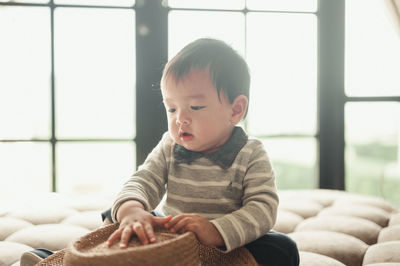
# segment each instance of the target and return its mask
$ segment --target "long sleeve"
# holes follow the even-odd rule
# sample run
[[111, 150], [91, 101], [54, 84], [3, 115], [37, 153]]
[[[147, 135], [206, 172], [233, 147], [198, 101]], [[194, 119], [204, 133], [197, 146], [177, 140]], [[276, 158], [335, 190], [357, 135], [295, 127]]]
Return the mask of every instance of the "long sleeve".
[[136, 200], [142, 203], [147, 211], [153, 210], [161, 200], [165, 192], [167, 179], [168, 168], [168, 161], [170, 160], [171, 140], [168, 133], [165, 133], [161, 140], [148, 156], [145, 161], [144, 164], [139, 167], [138, 171], [133, 174], [124, 185], [117, 197], [112, 208], [112, 217], [114, 221], [117, 221], [116, 216], [118, 209], [121, 205], [123, 203], [128, 200]]
[[[233, 249], [255, 240], [268, 232], [274, 226], [276, 219], [278, 203], [278, 199], [275, 182], [275, 176], [271, 165], [267, 155], [262, 146], [261, 142], [257, 141], [258, 145], [252, 150], [247, 166], [247, 170], [243, 182], [243, 186], [242, 207], [235, 211], [215, 219], [211, 221], [216, 227], [221, 234], [225, 242], [227, 252]], [[251, 147], [243, 148], [251, 150]]]

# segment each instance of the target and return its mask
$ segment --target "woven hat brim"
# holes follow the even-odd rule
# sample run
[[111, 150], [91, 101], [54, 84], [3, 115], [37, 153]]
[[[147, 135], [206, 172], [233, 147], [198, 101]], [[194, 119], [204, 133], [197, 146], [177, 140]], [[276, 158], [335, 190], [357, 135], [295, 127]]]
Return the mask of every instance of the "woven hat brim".
[[109, 237], [120, 225], [114, 224], [99, 229], [82, 237], [72, 244], [64, 255], [63, 266], [77, 266], [81, 265], [90, 266], [107, 266], [112, 265], [116, 266], [133, 265], [199, 265], [200, 263], [198, 246], [195, 235], [191, 232], [180, 235], [171, 233], [162, 228], [155, 228], [156, 243], [143, 245], [135, 234], [129, 242], [127, 248], [120, 249], [118, 241], [108, 248], [106, 241]]
[[254, 258], [250, 252], [244, 247], [240, 247], [233, 250], [227, 253], [225, 253], [216, 248], [203, 245], [199, 243], [199, 253], [201, 264], [201, 266], [214, 266], [218, 265], [241, 266], [257, 266], [259, 265]]
[[[161, 228], [156, 230], [156, 237], [164, 239], [158, 243], [147, 245], [141, 245], [140, 241], [135, 237], [130, 241], [127, 249], [122, 250], [118, 248], [118, 243], [110, 250], [105, 249], [105, 240], [118, 228], [119, 224], [112, 224], [98, 229], [82, 237], [71, 245], [66, 249], [60, 251], [40, 262], [37, 266], [77, 266], [81, 265], [90, 266], [113, 265], [117, 266], [122, 265], [198, 265], [206, 266], [217, 265], [230, 265], [234, 266], [245, 265], [252, 266], [258, 265], [254, 258], [246, 248], [242, 247], [234, 250], [228, 253], [223, 253], [217, 248], [205, 246], [198, 242], [194, 234], [189, 232], [182, 235], [172, 234]], [[107, 254], [103, 254], [105, 250]], [[131, 253], [128, 253], [129, 249]]]
[[65, 253], [67, 250], [68, 249], [64, 249], [57, 252], [43, 260], [36, 264], [35, 266], [62, 266]]

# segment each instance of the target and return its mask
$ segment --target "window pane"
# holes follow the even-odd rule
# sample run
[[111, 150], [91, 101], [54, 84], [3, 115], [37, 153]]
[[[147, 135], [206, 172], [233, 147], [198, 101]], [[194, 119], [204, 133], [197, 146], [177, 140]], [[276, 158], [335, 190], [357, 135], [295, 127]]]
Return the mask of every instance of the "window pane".
[[247, 0], [246, 4], [248, 9], [257, 10], [283, 11], [288, 11], [309, 12], [315, 12], [317, 9], [317, 0], [268, 0], [270, 1], [262, 0]]
[[350, 96], [400, 96], [400, 85], [399, 81], [400, 65], [400, 38], [388, 16], [389, 14], [384, 6], [386, 1], [378, 0], [352, 0], [346, 2], [346, 51], [345, 86], [346, 94]]
[[48, 8], [38, 7], [15, 7], [1, 6], [0, 11], [0, 34], [1, 38], [0, 45], [0, 71], [1, 75], [0, 82], [0, 139], [17, 139], [48, 138], [50, 134], [50, 112], [51, 108], [50, 101], [50, 13]]
[[171, 11], [169, 14], [169, 39], [168, 43], [169, 55], [170, 59], [173, 56], [188, 43], [202, 37], [208, 37], [223, 40], [229, 44], [240, 53], [244, 54], [245, 47], [244, 36], [245, 31], [244, 29], [245, 21], [243, 13], [231, 12], [226, 12], [188, 11]]
[[3, 205], [4, 200], [16, 199], [16, 197], [20, 198], [28, 199], [32, 194], [36, 194], [42, 192], [47, 192], [51, 190], [51, 146], [47, 143], [27, 143], [0, 143], [0, 160], [1, 164], [0, 171], [0, 201]]
[[129, 142], [113, 143], [70, 143], [60, 142], [57, 147], [57, 161], [58, 191], [62, 193], [100, 193], [108, 195], [115, 195], [121, 188], [124, 180], [133, 173], [135, 163], [134, 152], [134, 144]]
[[345, 108], [346, 150], [346, 186], [347, 190], [353, 192], [377, 195], [381, 196], [399, 205], [400, 205], [400, 130], [400, 103], [384, 102], [386, 103], [348, 103]]
[[132, 138], [134, 134], [134, 117], [135, 40], [134, 14], [132, 10], [101, 9], [57, 8], [55, 12], [55, 56], [56, 94], [56, 129], [59, 138], [88, 138], [97, 137]]
[[173, 8], [189, 8], [210, 9], [243, 9], [245, 6], [245, 1], [243, 0], [217, 0], [219, 1], [211, 0], [168, 0], [168, 5]]
[[314, 138], [271, 138], [269, 139], [264, 139], [263, 143], [271, 161], [272, 161], [273, 167], [276, 173], [276, 181], [278, 189], [311, 189], [317, 187], [315, 176], [316, 168], [315, 170], [316, 160], [316, 143]]
[[50, 1], [48, 0], [0, 0], [0, 2], [12, 3], [16, 2], [17, 3], [47, 3]]
[[80, 5], [88, 5], [107, 6], [133, 6], [135, 2], [134, 0], [55, 0], [54, 2], [57, 4], [61, 4]]
[[317, 108], [316, 101], [317, 95], [316, 91], [317, 81], [317, 43], [316, 39], [317, 31], [316, 19], [315, 15], [305, 14], [273, 14], [249, 13], [247, 24], [247, 58], [252, 76], [248, 122], [249, 132], [254, 135], [291, 133], [310, 134], [315, 134], [316, 128], [316, 114]]

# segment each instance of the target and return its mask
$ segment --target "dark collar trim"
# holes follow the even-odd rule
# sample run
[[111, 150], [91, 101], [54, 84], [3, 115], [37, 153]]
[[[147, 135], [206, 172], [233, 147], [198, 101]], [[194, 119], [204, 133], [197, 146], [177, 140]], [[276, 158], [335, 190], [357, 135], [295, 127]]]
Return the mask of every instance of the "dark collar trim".
[[244, 131], [241, 127], [235, 127], [230, 138], [220, 149], [213, 153], [205, 155], [199, 152], [188, 150], [182, 146], [175, 144], [173, 152], [176, 163], [185, 163], [189, 164], [200, 157], [204, 157], [209, 159], [224, 169], [230, 168], [239, 152], [247, 142], [248, 137]]

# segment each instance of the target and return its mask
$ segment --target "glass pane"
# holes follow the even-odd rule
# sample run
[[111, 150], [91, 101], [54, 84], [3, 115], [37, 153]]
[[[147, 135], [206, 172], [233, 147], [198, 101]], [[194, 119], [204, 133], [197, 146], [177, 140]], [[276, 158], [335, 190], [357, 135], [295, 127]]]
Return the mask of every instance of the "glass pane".
[[99, 193], [107, 195], [115, 195], [121, 188], [124, 180], [133, 173], [135, 163], [134, 152], [134, 144], [129, 142], [113, 143], [70, 143], [60, 142], [57, 147], [57, 160], [58, 192], [71, 194], [76, 193]]
[[189, 8], [210, 9], [243, 9], [245, 6], [245, 1], [243, 0], [217, 0], [219, 1], [211, 0], [168, 0], [168, 5], [173, 8]]
[[378, 195], [400, 205], [400, 116], [400, 103], [384, 102], [386, 103], [349, 103], [345, 105], [346, 162], [346, 187], [348, 191], [367, 194]]
[[51, 146], [47, 143], [0, 143], [0, 160], [1, 164], [0, 171], [0, 198], [1, 206], [5, 202], [12, 203], [11, 199], [27, 199], [34, 194], [51, 191]]
[[104, 6], [133, 6], [135, 2], [134, 0], [54, 0], [55, 4], [61, 4], [80, 5], [85, 5]]
[[[50, 1], [48, 0], [0, 0], [0, 2], [11, 3], [47, 3]], [[2, 8], [4, 8], [3, 6]]]
[[37, 7], [17, 7], [1, 6], [0, 11], [0, 34], [1, 38], [0, 45], [0, 123], [1, 127], [0, 134], [0, 139], [17, 139], [48, 138], [50, 134], [50, 112], [51, 108], [50, 99], [50, 12], [49, 8]]
[[242, 13], [234, 12], [225, 12], [189, 11], [171, 11], [169, 14], [169, 38], [168, 43], [169, 55], [170, 59], [174, 55], [187, 44], [199, 38], [206, 37], [214, 38], [222, 40], [229, 44], [240, 53], [244, 55], [245, 40], [244, 42], [245, 30], [245, 18]]
[[248, 129], [251, 134], [256, 135], [291, 133], [309, 134], [314, 135], [316, 130], [317, 96], [317, 83], [317, 21], [315, 15], [307, 14], [277, 14], [249, 13], [247, 23], [247, 60], [249, 64], [252, 76], [248, 122]]
[[378, 0], [352, 0], [346, 2], [346, 35], [345, 86], [346, 94], [350, 96], [400, 96], [400, 84], [399, 80], [400, 66], [400, 38], [393, 23], [391, 23], [388, 11], [384, 5], [386, 1]]
[[317, 9], [317, 0], [268, 0], [270, 1], [262, 0], [247, 0], [246, 4], [248, 9], [253, 10], [259, 10], [282, 11], [288, 11], [309, 12], [315, 12]]
[[132, 138], [134, 134], [134, 107], [135, 63], [135, 20], [133, 10], [101, 9], [57, 8], [55, 12], [55, 51], [56, 99], [56, 116], [57, 120], [56, 129], [59, 138], [93, 138], [97, 137]]
[[271, 161], [272, 161], [273, 167], [276, 173], [276, 181], [278, 189], [311, 189], [317, 187], [316, 178], [316, 167], [315, 169], [316, 161], [316, 142], [314, 138], [271, 138], [269, 139], [264, 139], [263, 143]]

